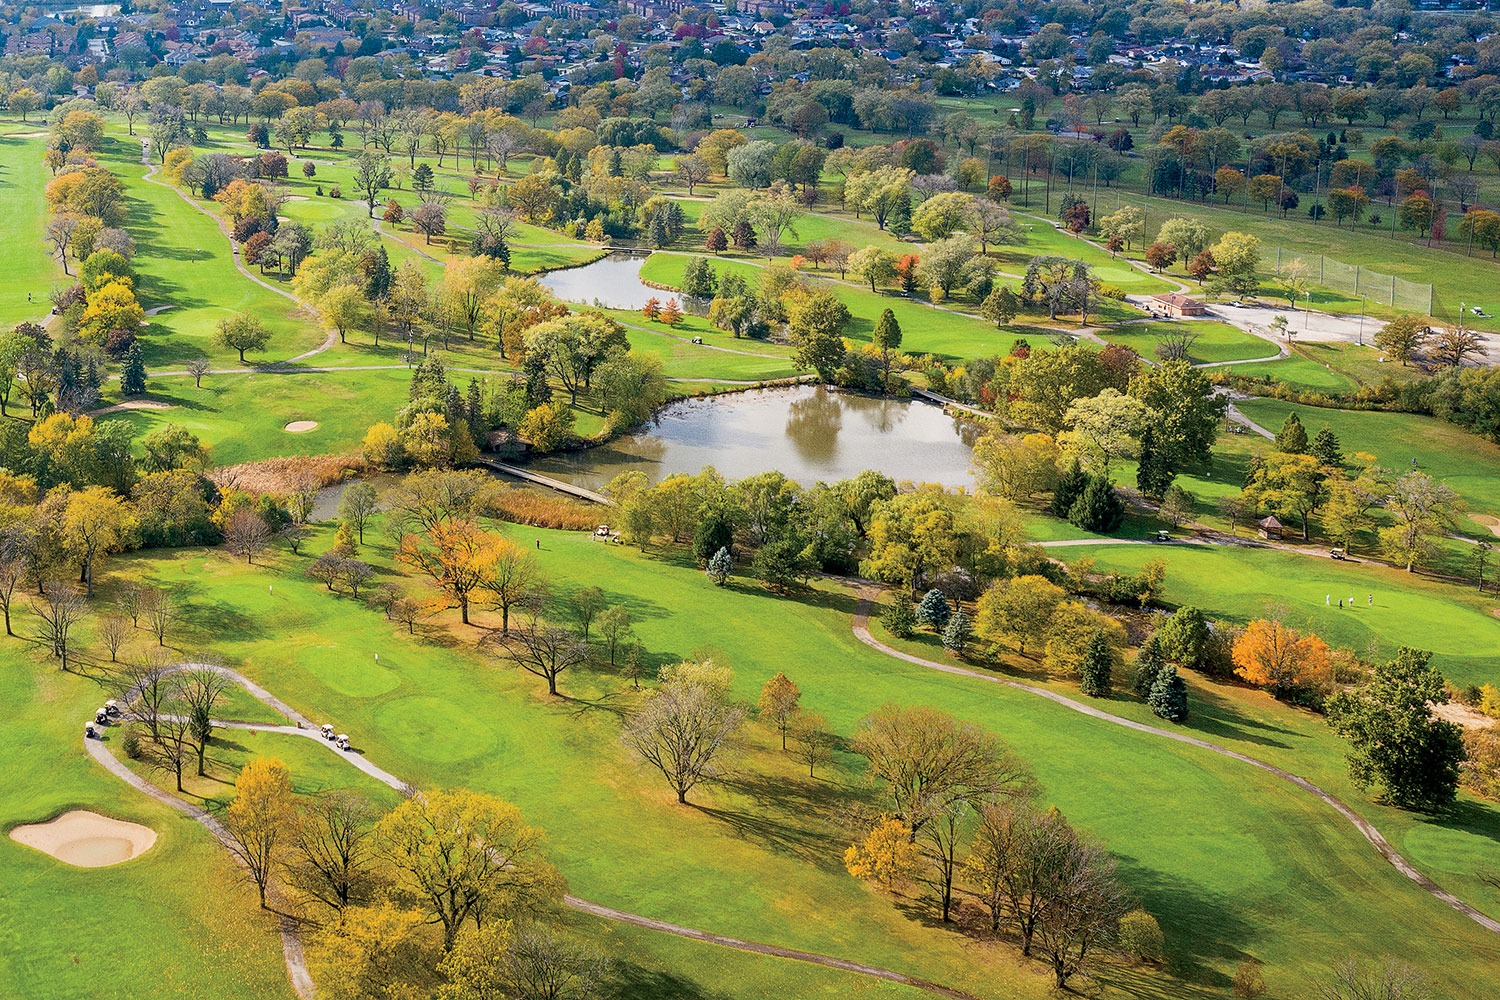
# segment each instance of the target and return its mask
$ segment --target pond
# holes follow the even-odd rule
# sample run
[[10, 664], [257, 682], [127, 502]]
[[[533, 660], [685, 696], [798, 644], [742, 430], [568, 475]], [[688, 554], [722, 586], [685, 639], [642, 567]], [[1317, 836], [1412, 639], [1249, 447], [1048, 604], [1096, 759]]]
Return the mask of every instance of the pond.
[[587, 265], [551, 271], [540, 276], [539, 281], [559, 298], [568, 302], [612, 308], [638, 310], [654, 297], [661, 301], [673, 294], [641, 283], [640, 272], [648, 254], [614, 253]]
[[588, 451], [543, 457], [527, 463], [529, 469], [590, 489], [600, 489], [620, 472], [640, 470], [654, 483], [673, 473], [695, 473], [709, 464], [730, 480], [775, 470], [805, 485], [847, 478], [867, 469], [879, 470], [896, 480], [939, 483], [948, 487], [972, 487], [971, 444], [978, 431], [974, 424], [953, 418], [935, 405], [845, 394], [818, 385], [756, 390], [680, 402], [665, 408], [651, 425]]

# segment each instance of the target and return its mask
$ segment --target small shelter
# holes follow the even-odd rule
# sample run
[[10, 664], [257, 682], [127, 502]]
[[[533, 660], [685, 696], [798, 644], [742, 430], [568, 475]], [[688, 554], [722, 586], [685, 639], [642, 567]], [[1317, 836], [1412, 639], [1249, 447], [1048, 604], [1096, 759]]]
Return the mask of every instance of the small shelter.
[[1180, 292], [1152, 295], [1152, 303], [1153, 309], [1173, 318], [1193, 317], [1206, 315], [1207, 310], [1203, 302], [1192, 298]]
[[1284, 526], [1273, 514], [1272, 515], [1257, 521], [1258, 533], [1262, 538], [1281, 540]]

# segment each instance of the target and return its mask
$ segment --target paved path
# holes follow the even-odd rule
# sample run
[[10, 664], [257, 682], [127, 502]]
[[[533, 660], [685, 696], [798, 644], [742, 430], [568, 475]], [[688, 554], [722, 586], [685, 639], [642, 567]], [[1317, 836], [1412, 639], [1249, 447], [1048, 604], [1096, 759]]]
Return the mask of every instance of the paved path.
[[[755, 954], [808, 963], [900, 984], [954, 1000], [978, 1000], [971, 994], [917, 977], [832, 956], [751, 941], [704, 931], [620, 910], [567, 894], [563, 902], [572, 909], [604, 919]], [[287, 718], [291, 724], [283, 725], [214, 720], [219, 727], [307, 738], [316, 742], [371, 777], [405, 795], [414, 787], [369, 761], [363, 753], [341, 751], [321, 736], [320, 726], [242, 674], [224, 667], [185, 662], [174, 669], [208, 668], [243, 686], [248, 692]], [[221, 823], [208, 812], [169, 793], [138, 776], [108, 750], [104, 741], [84, 738], [86, 751], [109, 771], [143, 793], [195, 819], [224, 843], [229, 838]], [[317, 992], [306, 965], [298, 922], [283, 916], [281, 926], [283, 949], [290, 981], [299, 998], [312, 1000]]]
[[852, 627], [855, 637], [867, 646], [908, 663], [948, 674], [997, 684], [1044, 698], [1072, 711], [1135, 731], [1189, 745], [1241, 762], [1264, 771], [1314, 796], [1332, 808], [1357, 829], [1385, 860], [1426, 892], [1491, 932], [1500, 933], [1500, 922], [1446, 891], [1417, 869], [1390, 845], [1374, 826], [1339, 799], [1310, 781], [1269, 763], [1194, 736], [1116, 716], [1048, 689], [947, 663], [930, 660], [895, 649], [874, 638], [869, 629], [869, 612], [880, 589], [863, 581], [845, 580], [855, 587], [860, 599], [854, 615]]

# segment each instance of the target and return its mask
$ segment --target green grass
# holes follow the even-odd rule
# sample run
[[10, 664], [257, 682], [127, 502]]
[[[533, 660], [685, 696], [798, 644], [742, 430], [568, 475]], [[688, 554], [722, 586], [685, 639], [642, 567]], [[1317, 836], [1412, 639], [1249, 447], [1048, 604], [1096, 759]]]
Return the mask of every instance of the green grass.
[[1189, 352], [1189, 359], [1196, 364], [1244, 360], [1276, 355], [1277, 347], [1264, 339], [1244, 332], [1228, 324], [1212, 321], [1173, 321], [1136, 324], [1115, 327], [1102, 331], [1100, 335], [1109, 342], [1130, 347], [1143, 357], [1152, 358], [1157, 344], [1168, 334], [1187, 331], [1197, 335]]
[[[149, 554], [122, 566], [180, 587], [190, 606], [191, 630], [302, 710], [336, 720], [385, 767], [423, 783], [457, 784], [502, 793], [548, 830], [554, 855], [580, 895], [680, 922], [902, 968], [966, 988], [1031, 997], [1046, 992], [1030, 973], [1016, 974], [1009, 951], [975, 951], [951, 935], [906, 917], [844, 875], [837, 859], [849, 835], [831, 819], [842, 803], [863, 798], [855, 759], [811, 782], [771, 748], [771, 734], [752, 728], [739, 775], [678, 809], [657, 782], [624, 757], [615, 739], [616, 717], [634, 698], [618, 678], [586, 671], [564, 675], [560, 702], [540, 696], [535, 678], [468, 651], [474, 633], [410, 644], [370, 611], [303, 581], [292, 558], [278, 555], [281, 571], [185, 552]], [[1121, 854], [1128, 883], [1166, 926], [1178, 980], [1127, 978], [1145, 996], [1219, 995], [1236, 963], [1249, 953], [1263, 959], [1277, 995], [1301, 996], [1328, 955], [1398, 953], [1421, 966], [1446, 969], [1476, 997], [1495, 946], [1481, 932], [1407, 883], [1329, 809], [1238, 764], [1095, 722], [1021, 693], [937, 675], [866, 650], [848, 634], [850, 601], [837, 591], [804, 603], [778, 599], [752, 586], [711, 587], [695, 569], [571, 535], [516, 528], [510, 532], [525, 548], [541, 538], [543, 564], [561, 589], [589, 582], [632, 606], [651, 663], [669, 662], [709, 647], [737, 668], [737, 695], [751, 700], [766, 676], [783, 669], [803, 687], [806, 704], [846, 735], [859, 716], [889, 699], [942, 707], [1004, 735], [1035, 766], [1047, 798]], [[1124, 987], [1124, 973], [1106, 973], [1107, 994]], [[388, 555], [379, 542], [364, 551], [383, 567]], [[1413, 921], [1442, 930], [1411, 937]], [[1183, 816], [1192, 816], [1192, 836], [1182, 836]]]
[[1311, 437], [1325, 424], [1338, 436], [1345, 455], [1363, 452], [1374, 455], [1381, 465], [1399, 474], [1413, 467], [1412, 458], [1417, 459], [1417, 468], [1444, 482], [1467, 500], [1473, 513], [1488, 514], [1500, 513], [1500, 446], [1437, 418], [1410, 414], [1313, 408], [1270, 399], [1255, 399], [1235, 404], [1249, 417], [1274, 432], [1294, 409]]
[[42, 239], [49, 217], [43, 191], [51, 176], [43, 160], [46, 139], [0, 137], [0, 241], [8, 249], [0, 263], [0, 325], [8, 327], [25, 320], [39, 321], [50, 312], [48, 293], [53, 285], [63, 282], [65, 276]]

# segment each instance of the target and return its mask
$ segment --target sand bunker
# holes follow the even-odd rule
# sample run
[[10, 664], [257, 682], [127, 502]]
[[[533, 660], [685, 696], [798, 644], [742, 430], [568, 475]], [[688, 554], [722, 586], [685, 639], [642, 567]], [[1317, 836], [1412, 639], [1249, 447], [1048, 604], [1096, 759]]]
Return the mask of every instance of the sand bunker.
[[107, 817], [85, 810], [74, 810], [63, 814], [46, 823], [15, 827], [9, 834], [13, 840], [75, 866], [90, 868], [113, 865], [138, 857], [153, 846], [157, 838], [156, 832], [148, 827]]
[[306, 420], [299, 420], [285, 424], [284, 430], [291, 433], [301, 433], [310, 431], [319, 426], [317, 422]]

